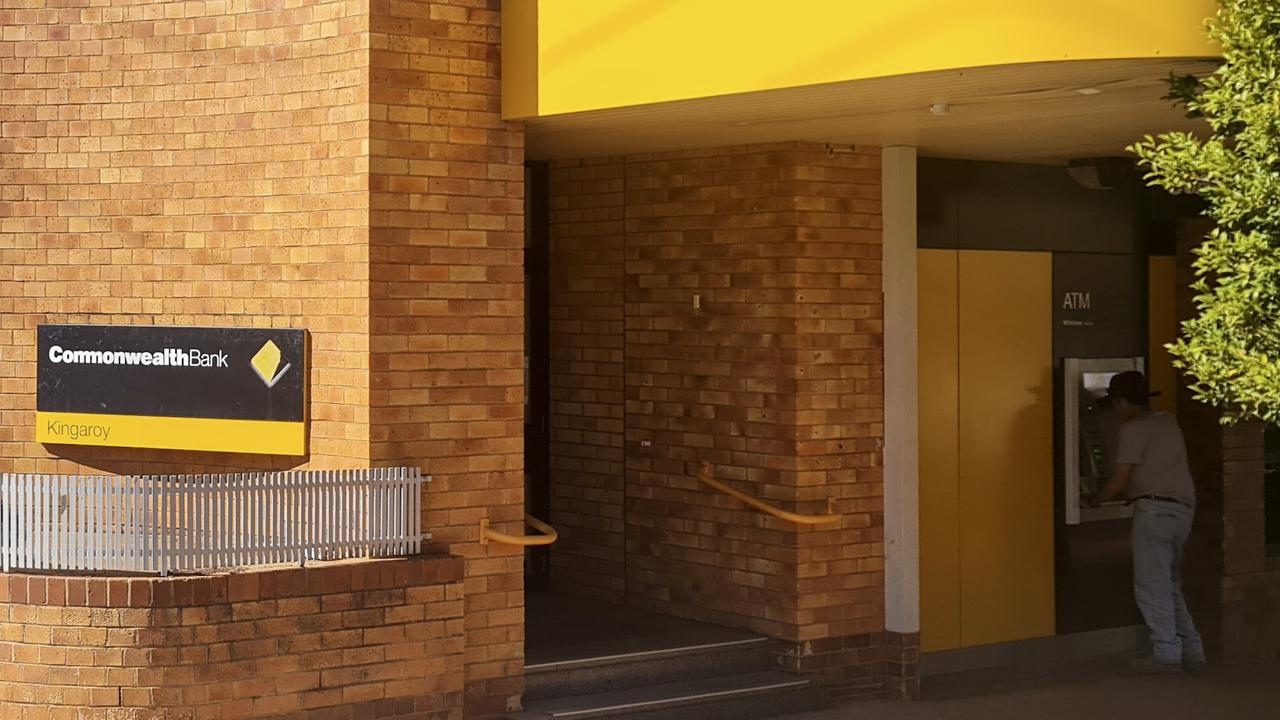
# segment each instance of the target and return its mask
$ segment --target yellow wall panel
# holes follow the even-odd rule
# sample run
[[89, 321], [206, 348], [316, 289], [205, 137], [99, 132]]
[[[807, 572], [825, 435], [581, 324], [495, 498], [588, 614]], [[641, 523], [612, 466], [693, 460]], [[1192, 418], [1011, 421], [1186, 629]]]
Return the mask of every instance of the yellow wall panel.
[[[504, 115], [513, 118], [556, 114], [947, 69], [1069, 60], [1205, 57], [1217, 54], [1204, 35], [1203, 21], [1217, 9], [1214, 0], [1074, 0], [896, 0], [892, 2], [850, 2], [846, 0], [815, 0], [786, 4], [763, 0], [506, 0], [502, 3], [504, 44], [512, 37], [534, 37], [503, 50], [503, 78], [531, 72], [537, 76], [519, 95], [504, 99]], [[537, 100], [526, 95], [531, 84]]]
[[1162, 393], [1151, 401], [1153, 408], [1176, 414], [1177, 372], [1173, 365], [1173, 358], [1163, 346], [1176, 340], [1178, 330], [1176, 300], [1176, 267], [1175, 258], [1171, 256], [1151, 256], [1149, 260], [1148, 306], [1149, 328], [1149, 377], [1151, 388]]
[[539, 68], [538, 63], [538, 3], [533, 0], [515, 0], [503, 3], [501, 23], [501, 86], [503, 114], [510, 117], [529, 117], [538, 115]]
[[918, 271], [919, 480], [921, 647], [926, 652], [958, 648], [961, 640], [959, 486], [958, 438], [957, 251], [928, 249], [918, 251]]
[[1052, 288], [1052, 262], [1050, 253], [965, 251], [958, 256], [959, 420], [960, 605], [962, 646], [972, 646], [1054, 634]]

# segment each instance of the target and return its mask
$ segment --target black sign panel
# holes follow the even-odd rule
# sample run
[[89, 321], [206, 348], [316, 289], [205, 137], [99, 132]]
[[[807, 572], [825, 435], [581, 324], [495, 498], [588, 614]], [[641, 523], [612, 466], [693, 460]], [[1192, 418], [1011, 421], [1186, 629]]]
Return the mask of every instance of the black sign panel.
[[83, 325], [49, 325], [38, 328], [37, 410], [43, 413], [56, 413], [303, 422], [305, 418], [306, 338], [305, 330]]
[[1078, 253], [1055, 253], [1053, 258], [1054, 312], [1054, 357], [1102, 358], [1146, 356], [1148, 341], [1146, 323], [1146, 256]]

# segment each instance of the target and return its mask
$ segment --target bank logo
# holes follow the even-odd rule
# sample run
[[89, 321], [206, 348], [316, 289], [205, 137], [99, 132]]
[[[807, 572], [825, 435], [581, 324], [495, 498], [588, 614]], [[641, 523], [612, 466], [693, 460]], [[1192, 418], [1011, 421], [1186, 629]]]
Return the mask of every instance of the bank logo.
[[273, 341], [268, 340], [252, 358], [250, 364], [256, 373], [268, 388], [274, 387], [292, 365], [288, 363], [280, 367], [282, 359], [281, 351]]

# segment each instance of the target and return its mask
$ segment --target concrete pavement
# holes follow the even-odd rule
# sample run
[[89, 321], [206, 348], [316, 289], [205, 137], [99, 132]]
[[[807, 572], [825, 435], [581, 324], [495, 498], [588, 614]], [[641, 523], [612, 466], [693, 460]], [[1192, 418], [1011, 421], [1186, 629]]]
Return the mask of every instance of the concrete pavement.
[[1217, 666], [1197, 675], [1151, 677], [1135, 675], [1122, 659], [1108, 658], [1097, 662], [1043, 670], [1018, 671], [1006, 669], [927, 679], [922, 700], [911, 702], [887, 701], [851, 704], [830, 710], [787, 716], [784, 720], [1148, 720], [1277, 720], [1280, 716], [1280, 663]]

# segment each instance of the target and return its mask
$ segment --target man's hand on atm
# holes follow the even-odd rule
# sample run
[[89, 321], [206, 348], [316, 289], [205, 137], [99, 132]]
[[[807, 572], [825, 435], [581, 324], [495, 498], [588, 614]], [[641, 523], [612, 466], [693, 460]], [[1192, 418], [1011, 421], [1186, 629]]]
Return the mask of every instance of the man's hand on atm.
[[1117, 463], [1111, 478], [1103, 489], [1088, 500], [1090, 506], [1095, 508], [1108, 501], [1120, 496], [1124, 491], [1131, 479], [1134, 465], [1126, 463]]

